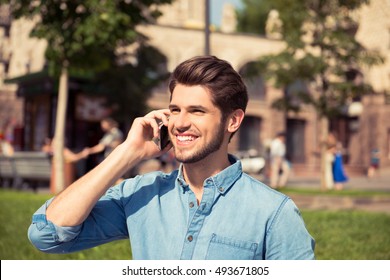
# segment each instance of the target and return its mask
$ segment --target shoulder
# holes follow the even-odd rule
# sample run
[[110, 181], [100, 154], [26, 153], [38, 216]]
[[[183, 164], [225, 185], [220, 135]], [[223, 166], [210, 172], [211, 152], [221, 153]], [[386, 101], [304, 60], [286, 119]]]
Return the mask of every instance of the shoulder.
[[115, 127], [109, 132], [113, 135], [118, 136], [122, 136], [123, 134], [121, 130], [119, 128]]
[[130, 178], [124, 180], [120, 183], [112, 187], [107, 191], [106, 195], [114, 196], [119, 199], [127, 199], [132, 197], [136, 193], [140, 191], [145, 194], [146, 193], [154, 193], [156, 194], [161, 191], [165, 188], [169, 187], [175, 184], [175, 180], [177, 177], [177, 170], [170, 173], [164, 173], [160, 171], [155, 171]]
[[280, 223], [284, 223], [288, 226], [295, 219], [301, 220], [300, 210], [289, 196], [274, 189], [268, 186], [247, 174], [243, 173], [241, 184], [243, 191], [248, 198], [248, 203], [251, 204], [252, 213], [257, 213], [269, 217], [272, 225], [276, 222]]
[[243, 194], [253, 197], [257, 201], [257, 205], [261, 205], [275, 209], [275, 207], [277, 208], [291, 199], [286, 195], [270, 187], [264, 183], [249, 175], [243, 172], [242, 175], [236, 183], [239, 189], [241, 189]]

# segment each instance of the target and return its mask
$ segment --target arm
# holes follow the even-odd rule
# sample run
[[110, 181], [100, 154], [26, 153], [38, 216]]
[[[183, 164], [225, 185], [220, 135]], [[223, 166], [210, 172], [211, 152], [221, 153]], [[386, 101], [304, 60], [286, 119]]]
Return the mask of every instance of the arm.
[[64, 149], [64, 156], [66, 160], [66, 161], [71, 162], [76, 162], [87, 157], [89, 154], [89, 149], [87, 148], [82, 151], [78, 153], [75, 153], [70, 150], [71, 149], [65, 148]]
[[267, 230], [266, 245], [267, 248], [265, 258], [269, 260], [308, 260], [315, 259], [314, 251], [315, 247], [315, 242], [307, 230], [305, 224], [297, 207], [291, 199], [286, 198], [272, 221], [270, 226]]
[[152, 111], [144, 117], [135, 119], [126, 140], [121, 144], [100, 164], [88, 173], [72, 184], [57, 196], [48, 207], [46, 211], [46, 218], [58, 226], [67, 226], [67, 227], [80, 225], [88, 216], [93, 207], [99, 199], [113, 184], [124, 172], [133, 167], [143, 159], [152, 158], [161, 155], [164, 151], [159, 151], [158, 148], [152, 140], [153, 137], [158, 137], [158, 125], [155, 119], [160, 119], [166, 124], [168, 124], [167, 116], [169, 115], [169, 110]]
[[98, 143], [98, 144], [90, 148], [89, 149], [89, 154], [94, 154], [99, 153], [103, 151], [104, 151], [105, 147], [106, 146], [102, 143]]

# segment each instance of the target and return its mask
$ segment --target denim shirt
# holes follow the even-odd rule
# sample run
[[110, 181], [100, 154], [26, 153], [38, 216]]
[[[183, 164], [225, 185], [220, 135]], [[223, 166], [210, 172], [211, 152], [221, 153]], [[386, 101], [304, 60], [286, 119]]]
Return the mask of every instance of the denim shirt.
[[28, 233], [30, 241], [41, 251], [49, 253], [67, 253], [82, 250], [115, 240], [130, 238], [133, 259], [239, 259], [243, 260], [260, 259], [314, 259], [314, 241], [308, 232], [298, 209], [291, 199], [242, 172], [241, 162], [230, 155], [231, 165], [220, 173], [205, 180], [202, 199], [198, 205], [195, 196], [184, 179], [180, 168], [168, 174], [157, 171], [125, 180], [120, 184], [109, 189], [97, 203], [88, 217], [81, 225], [73, 227], [58, 227], [46, 219], [45, 211], [51, 200], [47, 201], [33, 216]]

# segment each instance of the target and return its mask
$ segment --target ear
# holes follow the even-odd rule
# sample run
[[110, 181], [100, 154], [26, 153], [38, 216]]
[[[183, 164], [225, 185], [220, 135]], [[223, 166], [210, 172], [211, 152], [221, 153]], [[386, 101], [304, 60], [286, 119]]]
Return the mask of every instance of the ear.
[[244, 118], [245, 113], [244, 112], [242, 109], [237, 109], [229, 116], [228, 121], [228, 128], [227, 126], [228, 132], [235, 133], [239, 128]]

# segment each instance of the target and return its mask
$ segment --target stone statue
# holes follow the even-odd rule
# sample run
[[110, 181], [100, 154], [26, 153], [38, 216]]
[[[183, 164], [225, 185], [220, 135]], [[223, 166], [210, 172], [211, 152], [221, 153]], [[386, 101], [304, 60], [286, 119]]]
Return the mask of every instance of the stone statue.
[[269, 12], [265, 27], [266, 37], [272, 39], [282, 39], [282, 28], [283, 24], [279, 17], [279, 13], [277, 10], [273, 9]]
[[232, 4], [228, 3], [225, 3], [223, 7], [221, 25], [221, 31], [225, 33], [232, 33], [236, 31], [237, 21], [236, 15], [235, 8]]

